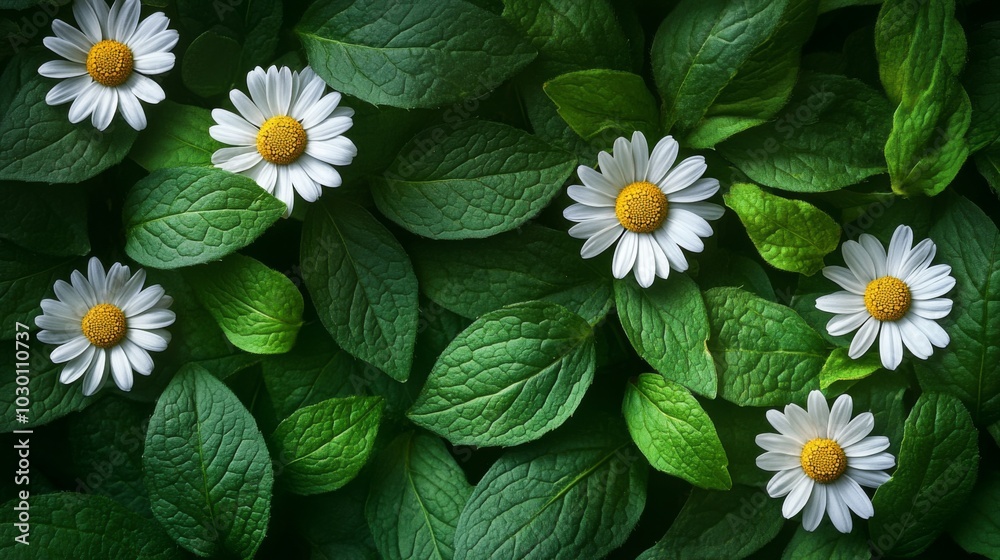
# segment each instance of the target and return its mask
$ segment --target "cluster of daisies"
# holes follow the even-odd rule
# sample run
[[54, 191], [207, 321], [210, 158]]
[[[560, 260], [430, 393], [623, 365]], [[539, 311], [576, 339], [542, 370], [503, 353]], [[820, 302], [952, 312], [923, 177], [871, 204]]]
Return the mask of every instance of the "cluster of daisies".
[[[575, 223], [568, 234], [584, 240], [580, 256], [591, 259], [615, 245], [611, 268], [616, 279], [632, 274], [642, 288], [689, 267], [684, 251], [699, 253], [713, 230], [709, 222], [723, 216], [722, 206], [706, 201], [719, 191], [719, 180], [703, 177], [707, 169], [703, 156], [688, 157], [677, 163], [679, 145], [670, 135], [658, 141], [651, 151], [642, 132], [635, 132], [630, 140], [619, 137], [612, 152], [598, 154], [599, 170], [581, 165], [577, 171], [582, 184], [568, 186], [568, 195], [576, 202], [565, 209], [564, 216]], [[219, 168], [248, 176], [292, 210], [296, 194], [310, 203], [321, 197], [323, 187], [338, 187], [342, 181], [336, 167], [350, 164], [358, 150], [343, 134], [352, 127], [353, 110], [339, 106], [341, 93], [327, 91], [326, 83], [309, 68], [297, 73], [287, 68], [257, 68], [247, 75], [248, 94], [234, 89], [229, 96], [235, 110], [215, 109], [209, 135], [230, 146], [216, 151], [211, 160]], [[931, 265], [937, 246], [928, 238], [914, 245], [910, 227], [898, 226], [886, 250], [875, 237], [865, 234], [841, 247], [847, 267], [829, 266], [822, 273], [844, 290], [816, 299], [818, 309], [835, 314], [826, 327], [835, 336], [857, 331], [848, 351], [853, 359], [864, 355], [878, 339], [882, 365], [892, 371], [902, 362], [904, 345], [916, 358], [925, 359], [950, 342], [947, 333], [935, 322], [950, 313], [953, 301], [943, 297], [955, 284], [949, 265]], [[758, 435], [757, 444], [767, 451], [756, 460], [761, 469], [777, 472], [765, 488], [772, 497], [785, 497], [782, 512], [788, 519], [802, 512], [804, 528], [813, 531], [826, 513], [837, 530], [848, 533], [852, 527], [851, 512], [866, 520], [875, 513], [862, 487], [875, 488], [888, 480], [885, 470], [895, 465], [887, 437], [869, 435], [875, 423], [870, 411], [852, 418], [852, 399], [842, 394], [831, 408], [818, 390], [808, 396], [808, 412], [795, 404], [766, 413], [777, 434]], [[107, 272], [97, 258], [92, 258], [85, 276], [78, 271], [54, 284], [56, 298], [41, 301], [43, 314], [36, 319], [39, 340], [58, 346], [50, 353], [53, 363], [65, 363], [59, 381], [68, 384], [81, 379], [83, 394], [93, 395], [111, 378], [123, 392], [132, 389], [134, 372], [147, 376], [154, 370], [150, 352], [165, 351], [171, 335], [164, 329], [175, 322], [171, 299], [159, 285], [144, 287], [145, 273], [115, 262]], [[178, 35], [162, 12], [140, 21], [140, 0], [117, 0], [111, 8], [102, 0], [76, 0], [72, 8], [80, 29], [59, 20], [53, 22], [54, 37], [46, 37], [43, 44], [67, 60], [46, 62], [38, 70], [43, 76], [62, 79], [45, 97], [50, 106], [72, 102], [68, 119], [75, 124], [89, 117], [94, 127], [104, 131], [119, 111], [129, 126], [141, 131], [147, 124], [141, 101], [154, 104], [166, 98], [162, 88], [148, 76], [172, 70]]]

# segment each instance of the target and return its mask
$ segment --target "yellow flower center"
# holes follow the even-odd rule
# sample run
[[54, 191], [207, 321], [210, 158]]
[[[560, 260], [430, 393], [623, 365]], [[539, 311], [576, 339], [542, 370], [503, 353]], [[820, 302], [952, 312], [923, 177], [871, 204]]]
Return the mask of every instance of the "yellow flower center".
[[649, 233], [655, 231], [663, 223], [667, 216], [668, 202], [666, 197], [657, 185], [644, 181], [629, 184], [623, 188], [616, 199], [615, 210], [618, 220], [627, 230], [638, 233]]
[[93, 345], [102, 348], [107, 348], [117, 345], [126, 335], [126, 318], [122, 310], [111, 304], [104, 303], [97, 305], [90, 309], [82, 319], [81, 326], [84, 335]]
[[805, 473], [814, 480], [821, 483], [830, 483], [838, 479], [845, 471], [847, 467], [847, 457], [839, 444], [832, 440], [823, 438], [816, 438], [806, 443], [802, 451], [800, 459], [801, 465]]
[[90, 50], [87, 57], [86, 65], [89, 75], [99, 84], [110, 87], [120, 86], [128, 79], [132, 72], [134, 63], [132, 51], [125, 44], [112, 40], [102, 40], [94, 45]]
[[885, 276], [871, 281], [866, 287], [864, 298], [867, 310], [872, 317], [881, 321], [897, 321], [905, 315], [911, 305], [911, 294], [907, 285], [900, 279], [890, 276]]
[[307, 142], [307, 135], [302, 125], [296, 120], [288, 116], [276, 116], [266, 120], [261, 127], [256, 139], [257, 150], [264, 159], [272, 163], [281, 165], [290, 164], [299, 158], [305, 150]]

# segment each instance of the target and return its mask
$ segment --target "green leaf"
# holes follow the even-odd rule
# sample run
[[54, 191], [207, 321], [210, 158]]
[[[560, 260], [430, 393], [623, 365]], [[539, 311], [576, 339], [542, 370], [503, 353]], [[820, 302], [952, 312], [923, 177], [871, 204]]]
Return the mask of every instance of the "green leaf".
[[379, 210], [387, 217], [413, 233], [436, 239], [482, 238], [516, 228], [542, 210], [560, 190], [574, 169], [575, 161], [569, 154], [550, 146], [526, 132], [503, 124], [474, 119], [453, 126], [449, 132], [443, 127], [431, 128], [419, 134], [400, 151], [400, 155], [380, 180], [374, 183], [372, 193]]
[[948, 531], [953, 540], [968, 552], [985, 556], [993, 560], [1000, 558], [1000, 511], [995, 507], [1000, 499], [1000, 474], [996, 471], [988, 471], [981, 476], [969, 501], [965, 505], [960, 513], [949, 523]]
[[869, 522], [871, 541], [877, 555], [914, 556], [926, 549], [945, 528], [945, 523], [964, 509], [976, 479], [979, 458], [976, 429], [968, 412], [957, 398], [944, 394], [924, 393], [918, 399], [905, 423], [904, 434], [895, 472], [890, 480], [878, 488], [872, 501], [877, 514]]
[[623, 414], [633, 440], [653, 467], [703, 488], [727, 490], [733, 486], [727, 467], [728, 460], [712, 421], [698, 402], [685, 388], [656, 374], [642, 374], [627, 384], [623, 407]]
[[380, 397], [347, 397], [330, 399], [297, 410], [280, 423], [271, 437], [279, 470], [275, 473], [279, 480], [293, 492], [300, 494], [312, 494], [336, 490], [351, 481], [366, 463], [373, 447], [378, 430], [384, 404]]
[[149, 424], [143, 455], [143, 463], [153, 514], [174, 540], [195, 554], [206, 556], [227, 552], [245, 558], [253, 556], [264, 537], [268, 525], [273, 478], [271, 462], [264, 439], [250, 414], [235, 395], [219, 380], [199, 366], [188, 366], [178, 373], [161, 395]]
[[653, 40], [651, 56], [654, 77], [664, 103], [665, 128], [689, 130], [699, 122], [713, 102], [734, 77], [742, 64], [748, 60], [755, 49], [765, 42], [775, 30], [787, 1], [775, 2], [752, 0], [737, 5], [720, 0], [683, 0], [662, 22]]
[[456, 531], [455, 558], [516, 558], [524, 560], [602, 558], [624, 542], [638, 520], [645, 505], [647, 469], [645, 463], [616, 424], [614, 432], [596, 423], [590, 429], [556, 433], [546, 440], [506, 453], [483, 476], [462, 512]]
[[403, 560], [414, 558], [449, 560], [454, 557], [455, 530], [460, 515], [473, 490], [466, 480], [464, 472], [440, 440], [432, 436], [409, 432], [395, 439], [378, 457], [365, 513], [382, 558], [390, 560]]
[[[31, 495], [27, 506], [22, 509], [31, 515], [23, 533], [17, 525], [19, 499], [15, 499], [3, 504], [0, 527], [0, 556], [22, 560], [40, 560], [82, 558], [99, 558], [105, 560], [180, 560], [185, 557], [157, 524], [138, 515], [108, 498], [102, 496], [63, 492], [42, 495]], [[26, 545], [14, 539], [23, 535]]]
[[809, 392], [819, 387], [818, 378], [828, 353], [824, 339], [790, 308], [768, 301], [736, 288], [712, 288], [704, 294], [712, 329], [708, 347], [715, 359], [720, 378], [720, 396], [742, 406], [782, 406], [790, 402], [804, 402]]
[[718, 145], [719, 152], [755, 182], [771, 187], [797, 192], [819, 192], [837, 190], [886, 171], [885, 160], [880, 152], [886, 141], [891, 127], [891, 108], [882, 95], [860, 81], [840, 76], [803, 72], [786, 108], [775, 121], [746, 131]]
[[659, 136], [659, 118], [656, 100], [647, 88], [642, 77], [632, 73], [610, 70], [585, 70], [561, 75], [544, 84], [545, 94], [557, 105], [559, 114], [573, 130], [583, 138], [589, 140], [602, 133], [629, 137], [634, 130], [641, 130], [649, 137], [655, 138]]
[[986, 180], [990, 187], [997, 196], [1000, 196], [1000, 144], [995, 144], [979, 152], [975, 157], [975, 163], [980, 173]]
[[693, 147], [710, 147], [741, 131], [761, 124], [775, 115], [784, 107], [792, 93], [799, 72], [800, 56], [803, 45], [810, 36], [817, 17], [817, 5], [815, 0], [791, 0], [786, 2], [780, 21], [768, 39], [753, 51], [727, 86], [720, 92], [706, 112], [704, 119], [685, 138], [685, 143]]
[[915, 7], [907, 0], [885, 0], [874, 31], [881, 80], [891, 100], [896, 106], [892, 129], [885, 146], [885, 155], [894, 192], [905, 195], [920, 194], [934, 195], [940, 193], [953, 179], [969, 154], [969, 146], [965, 136], [970, 124], [972, 110], [969, 97], [957, 79], [965, 61], [966, 43], [963, 30], [954, 16], [955, 0], [924, 3]]
[[258, 186], [252, 179], [215, 168], [188, 167], [157, 170], [135, 184], [126, 197], [123, 210], [126, 235], [126, 251], [131, 258], [146, 266], [171, 269], [214, 261], [248, 245], [280, 217], [286, 208], [283, 204]]
[[68, 105], [48, 106], [44, 97], [57, 81], [35, 75], [25, 82], [14, 98], [0, 122], [0, 144], [6, 148], [0, 152], [0, 180], [14, 180], [53, 183], [76, 183], [90, 178], [123, 160], [138, 134], [119, 117], [104, 131], [97, 130], [87, 121], [74, 125], [68, 121]]
[[640, 288], [633, 280], [615, 281], [615, 301], [622, 327], [637, 353], [667, 379], [680, 384], [701, 395], [711, 398], [716, 396], [718, 385], [715, 365], [706, 345], [710, 332], [708, 316], [699, 288], [685, 275], [677, 273], [649, 288]]
[[603, 68], [626, 70], [630, 68], [629, 51], [630, 40], [622, 30], [611, 4], [606, 0], [548, 0], [544, 2], [533, 0], [504, 0], [503, 18], [523, 33], [538, 51], [538, 58], [531, 68], [542, 80], [567, 72], [589, 68]]
[[192, 286], [198, 299], [215, 319], [229, 340], [240, 349], [257, 354], [281, 354], [291, 349], [302, 324], [303, 298], [295, 285], [284, 275], [251, 258], [234, 253], [222, 261], [186, 270], [185, 275]]
[[[53, 364], [48, 358], [55, 346], [47, 346], [33, 338], [37, 332], [32, 322], [29, 340], [19, 340], [28, 347], [18, 346], [14, 340], [7, 343], [11, 353], [8, 359], [8, 374], [3, 379], [0, 390], [10, 396], [0, 401], [0, 433], [9, 433], [15, 430], [29, 429], [49, 423], [68, 414], [81, 410], [96, 402], [101, 395], [90, 397], [83, 396], [79, 382], [69, 385], [58, 382], [59, 375], [65, 364]], [[16, 399], [18, 387], [28, 387], [29, 407], [18, 406]], [[30, 355], [26, 367], [22, 366], [17, 351], [26, 351]], [[21, 408], [26, 408], [27, 423], [17, 422], [16, 415]], [[11, 338], [16, 338], [15, 332], [26, 332], [15, 327], [14, 321], [7, 322]], [[32, 305], [37, 305], [37, 300], [32, 300]], [[50, 284], [46, 284], [44, 289], [49, 289]]]
[[839, 225], [827, 214], [809, 203], [799, 200], [790, 200], [769, 193], [752, 184], [740, 183], [732, 186], [729, 192], [723, 196], [726, 205], [735, 211], [746, 228], [750, 238], [765, 261], [779, 269], [807, 275], [814, 274], [824, 267], [824, 256], [838, 248], [841, 231]]
[[545, 300], [560, 304], [594, 324], [604, 317], [612, 303], [612, 288], [610, 280], [590, 262], [579, 257], [579, 243], [562, 231], [551, 230], [537, 225], [527, 225], [517, 231], [501, 234], [485, 240], [469, 240], [452, 242], [416, 241], [410, 248], [421, 290], [433, 301], [445, 308], [468, 318], [474, 318], [507, 305], [532, 300]]
[[949, 347], [935, 352], [927, 361], [913, 360], [920, 386], [925, 390], [950, 393], [960, 398], [966, 405], [978, 425], [987, 425], [1000, 419], [1000, 347], [997, 343], [1000, 339], [1000, 230], [981, 209], [965, 198], [956, 197], [948, 201], [943, 214], [931, 229], [930, 236], [938, 246], [938, 261], [952, 266], [951, 274], [956, 280], [956, 287], [948, 297], [954, 302], [951, 313], [940, 322], [950, 337]]
[[33, 318], [41, 313], [40, 300], [47, 296], [52, 296], [53, 285], [57, 279], [68, 280], [73, 269], [86, 267], [80, 258], [70, 256], [57, 257], [41, 255], [21, 248], [9, 242], [0, 240], [0, 321], [12, 329], [14, 322], [19, 322], [35, 329]]
[[166, 100], [155, 106], [146, 108], [149, 124], [146, 130], [142, 133], [129, 153], [129, 157], [148, 171], [154, 171], [158, 169], [178, 167], [212, 167], [211, 157], [214, 152], [225, 146], [209, 136], [208, 129], [216, 124], [209, 110], [199, 107], [180, 104]]
[[827, 359], [820, 373], [820, 388], [825, 390], [837, 382], [854, 382], [867, 377], [882, 367], [878, 352], [866, 354], [858, 359], [853, 359], [849, 357], [847, 348], [839, 347], [833, 350]]
[[769, 498], [765, 491], [736, 485], [732, 490], [724, 492], [695, 489], [662, 539], [654, 546], [639, 556], [637, 560], [713, 560], [721, 558], [743, 558], [758, 550], [777, 536], [784, 522], [781, 512], [781, 500]]
[[781, 560], [870, 560], [872, 557], [868, 545], [861, 531], [843, 534], [830, 524], [823, 523], [814, 531], [810, 532], [799, 526], [782, 554]]
[[411, 421], [440, 435], [457, 445], [496, 446], [512, 446], [534, 440], [559, 426], [574, 413], [593, 379], [595, 358], [591, 327], [584, 319], [553, 303], [536, 301], [517, 304], [484, 315], [454, 339], [440, 356], [419, 396], [408, 414]]
[[418, 318], [417, 281], [408, 257], [391, 233], [364, 209], [350, 204], [323, 202], [311, 205], [303, 226], [300, 263], [303, 278], [323, 324], [338, 344], [349, 353], [376, 366], [398, 381], [405, 381], [410, 375]]
[[535, 50], [501, 17], [461, 0], [444, 0], [428, 3], [417, 0], [320, 0], [309, 7], [296, 30], [304, 47], [311, 66], [331, 87], [376, 105], [385, 104], [404, 108], [435, 107], [484, 94], [518, 72], [536, 56]]
[[770, 301], [777, 301], [777, 296], [768, 276], [763, 267], [757, 261], [737, 253], [723, 249], [717, 249], [712, 258], [699, 260], [699, 264], [697, 280], [702, 289], [708, 289], [713, 287], [728, 286], [743, 288]]
[[0, 183], [0, 223], [19, 225], [0, 230], [0, 237], [32, 251], [59, 256], [81, 256], [89, 253], [91, 246], [88, 236], [87, 219], [87, 191], [78, 187], [68, 187], [6, 183]]
[[240, 44], [231, 37], [209, 30], [196, 37], [185, 50], [181, 64], [181, 75], [183, 83], [189, 90], [202, 97], [211, 97], [228, 92], [236, 81], [239, 73], [239, 59], [242, 48]]
[[1000, 22], [994, 21], [985, 24], [970, 33], [968, 40], [969, 57], [966, 69], [962, 76], [962, 82], [969, 96], [972, 110], [971, 122], [967, 135], [970, 151], [975, 152], [995, 142], [1000, 136]]

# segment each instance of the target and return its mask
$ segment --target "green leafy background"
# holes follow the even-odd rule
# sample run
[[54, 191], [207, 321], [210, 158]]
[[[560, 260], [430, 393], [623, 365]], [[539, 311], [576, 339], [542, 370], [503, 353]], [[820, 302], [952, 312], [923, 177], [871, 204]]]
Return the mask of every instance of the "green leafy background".
[[[146, 110], [149, 127], [137, 134], [119, 117], [103, 132], [67, 121], [67, 106], [48, 107], [43, 98], [55, 82], [36, 73], [54, 55], [40, 45], [54, 18], [75, 22], [70, 2], [0, 1], [0, 334], [13, 361], [16, 322], [29, 325], [30, 422], [17, 424], [12, 360], [0, 380], [0, 442], [9, 450], [31, 428], [31, 547], [15, 544], [18, 497], [10, 476], [0, 486], [0, 556], [14, 558], [566, 559], [827, 559], [1000, 557], [1000, 201], [1000, 6], [990, 0], [317, 0], [155, 0], [143, 2], [143, 16], [163, 10], [181, 35], [174, 70], [158, 78], [169, 99]], [[562, 215], [578, 165], [596, 166], [597, 153], [638, 129], [654, 142], [668, 133], [681, 143], [681, 156], [704, 154], [727, 210], [689, 269], [643, 290], [632, 278], [612, 279], [609, 253], [584, 261]], [[281, 220], [285, 207], [247, 178], [213, 168], [212, 114], [255, 66], [312, 67], [356, 112], [349, 136], [360, 151], [340, 186]], [[855, 412], [871, 410], [897, 461], [891, 480], [872, 494], [876, 516], [843, 536], [826, 521], [813, 533], [781, 517], [781, 500], [768, 498], [753, 436], [769, 430], [765, 409], [803, 402], [814, 389], [853, 396]], [[952, 342], [925, 362], [908, 355], [896, 372], [884, 371], [875, 352], [856, 361], [846, 356], [851, 337], [829, 337], [815, 299], [839, 289], [817, 272], [841, 261], [840, 243], [868, 232], [886, 244], [899, 223], [932, 240], [957, 281], [952, 314], [940, 321]], [[62, 384], [33, 325], [41, 300], [91, 256], [141, 267], [175, 299], [171, 345], [128, 394], [109, 385], [93, 398]]]

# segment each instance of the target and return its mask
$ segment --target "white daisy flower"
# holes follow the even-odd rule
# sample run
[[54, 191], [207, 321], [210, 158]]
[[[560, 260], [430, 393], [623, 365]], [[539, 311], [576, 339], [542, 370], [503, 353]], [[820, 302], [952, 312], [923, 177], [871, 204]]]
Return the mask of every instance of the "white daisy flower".
[[720, 187], [718, 179], [701, 178], [707, 168], [703, 157], [695, 156], [685, 159], [672, 169], [680, 145], [670, 136], [660, 139], [650, 155], [644, 134], [633, 132], [632, 142], [620, 137], [614, 142], [614, 156], [602, 151], [598, 156], [600, 172], [584, 165], [577, 168], [582, 185], [568, 186], [568, 195], [578, 203], [565, 208], [564, 217], [578, 223], [569, 229], [570, 236], [586, 240], [581, 250], [582, 258], [593, 258], [620, 239], [614, 253], [612, 269], [615, 278], [624, 278], [632, 269], [641, 287], [649, 287], [656, 276], [666, 279], [671, 268], [680, 273], [689, 267], [681, 248], [700, 253], [705, 248], [701, 238], [712, 236], [713, 230], [707, 220], [719, 219], [725, 210], [719, 205], [703, 201], [716, 193]]
[[67, 385], [83, 377], [83, 395], [92, 395], [105, 384], [109, 369], [117, 387], [128, 392], [133, 386], [133, 371], [148, 376], [154, 368], [149, 352], [165, 351], [171, 336], [164, 328], [175, 322], [175, 313], [167, 309], [173, 301], [158, 284], [143, 289], [146, 273], [141, 269], [132, 275], [128, 267], [115, 262], [106, 275], [99, 258], [90, 258], [87, 278], [77, 270], [71, 274], [71, 285], [62, 280], [57, 280], [53, 288], [58, 300], [44, 299], [41, 303], [43, 314], [34, 320], [41, 330], [36, 337], [42, 342], [59, 345], [49, 356], [53, 363], [67, 363], [60, 375], [60, 381]]
[[846, 290], [817, 298], [816, 307], [820, 310], [837, 314], [826, 324], [830, 335], [839, 336], [860, 328], [849, 348], [850, 357], [856, 359], [865, 353], [879, 336], [881, 362], [886, 369], [893, 370], [901, 363], [904, 344], [917, 358], [926, 359], [933, 353], [933, 347], [943, 348], [951, 341], [946, 331], [934, 321], [948, 315], [952, 308], [952, 300], [941, 297], [956, 285], [949, 265], [930, 265], [936, 253], [936, 245], [928, 238], [911, 248], [913, 233], [908, 226], [900, 225], [894, 232], [887, 252], [876, 238], [863, 233], [858, 242], [846, 241], [841, 248], [848, 268], [832, 266], [823, 268], [823, 275]]
[[42, 76], [63, 79], [47, 93], [46, 102], [50, 105], [58, 105], [73, 101], [69, 111], [69, 122], [77, 123], [90, 116], [93, 126], [102, 131], [107, 129], [118, 109], [131, 128], [142, 131], [146, 126], [146, 118], [139, 100], [155, 104], [166, 98], [163, 89], [147, 76], [161, 74], [173, 68], [176, 58], [170, 51], [178, 41], [178, 32], [167, 28], [170, 20], [160, 11], [139, 22], [141, 0], [117, 0], [110, 9], [103, 0], [76, 0], [72, 8], [80, 30], [60, 20], [53, 21], [52, 28], [56, 36], [43, 38], [44, 45], [67, 60], [45, 62], [38, 70]]
[[885, 436], [868, 436], [874, 426], [874, 416], [867, 411], [851, 419], [853, 404], [851, 397], [845, 394], [837, 398], [831, 410], [821, 392], [815, 389], [808, 395], [808, 412], [794, 404], [786, 405], [783, 414], [777, 410], [767, 410], [767, 419], [780, 434], [767, 433], [756, 436], [756, 444], [767, 451], [756, 459], [757, 467], [767, 471], [777, 471], [765, 488], [772, 498], [785, 497], [782, 509], [784, 518], [790, 518], [803, 511], [803, 527], [808, 531], [816, 530], [826, 511], [834, 525], [842, 534], [852, 531], [852, 519], [848, 509], [863, 519], [871, 518], [874, 512], [871, 501], [861, 487], [877, 488], [891, 477], [883, 471], [896, 465], [893, 455], [885, 451], [891, 442]]
[[341, 135], [353, 126], [354, 109], [338, 106], [342, 96], [336, 91], [325, 94], [326, 83], [308, 67], [300, 73], [273, 66], [266, 71], [259, 67], [248, 73], [247, 80], [250, 97], [238, 90], [231, 90], [230, 99], [242, 117], [224, 109], [214, 109], [212, 115], [218, 124], [210, 128], [210, 135], [218, 141], [235, 146], [218, 150], [211, 157], [216, 167], [251, 177], [264, 189], [286, 204], [285, 218], [292, 213], [295, 191], [308, 203], [317, 200], [322, 194], [322, 186], [337, 187], [343, 182], [335, 167], [349, 165], [358, 152], [352, 140]]

